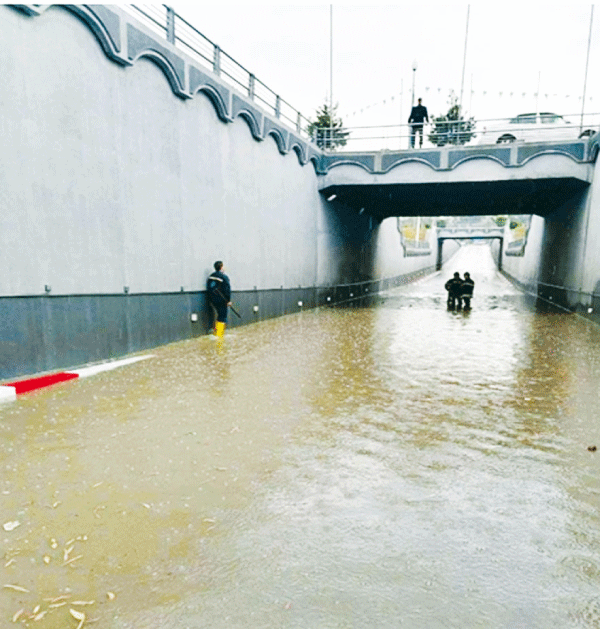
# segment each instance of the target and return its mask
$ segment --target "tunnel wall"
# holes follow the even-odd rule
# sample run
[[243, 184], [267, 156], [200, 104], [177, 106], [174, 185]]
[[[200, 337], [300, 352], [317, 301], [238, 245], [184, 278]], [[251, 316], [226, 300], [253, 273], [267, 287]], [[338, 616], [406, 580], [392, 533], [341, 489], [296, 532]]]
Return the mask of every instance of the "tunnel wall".
[[[507, 247], [503, 248], [502, 263], [502, 271], [525, 291], [536, 294], [539, 280], [540, 264], [544, 226], [544, 219], [534, 215], [531, 220], [527, 238], [527, 243], [519, 255], [507, 255]], [[493, 240], [491, 246], [494, 257], [497, 261], [500, 245], [499, 241]], [[509, 220], [505, 229], [504, 243], [510, 242]]]
[[[120, 46], [133, 20], [117, 9], [88, 5], [106, 17], [105, 24], [80, 20], [79, 12], [93, 11], [87, 5], [50, 7], [37, 16], [3, 5], [0, 10], [3, 70], [0, 125], [3, 139], [3, 165], [0, 171], [0, 263], [4, 271], [0, 279], [0, 380], [103, 360], [166, 343], [206, 334], [211, 324], [203, 287], [215, 259], [223, 259], [232, 281], [235, 305], [242, 318], [230, 315], [230, 325], [239, 325], [348, 299], [407, 281], [435, 267], [435, 255], [404, 258], [394, 218], [380, 223], [322, 198], [318, 191], [313, 148], [283, 140], [284, 132], [264, 133], [281, 123], [262, 114], [243, 96], [230, 95], [228, 110], [211, 91], [183, 94], [174, 69], [184, 68], [188, 88], [194, 64], [163, 39], [156, 47], [167, 52], [129, 58], [115, 43], [115, 50], [127, 63], [111, 58], [104, 28], [107, 24]], [[136, 24], [138, 40], [151, 41], [155, 35]], [[222, 87], [214, 76], [211, 85]]]
[[592, 183], [587, 189], [573, 197], [550, 215], [544, 218], [534, 216], [530, 227], [525, 250], [522, 256], [503, 255], [504, 272], [513, 280], [527, 290], [538, 295], [541, 302], [557, 304], [562, 308], [579, 313], [600, 324], [600, 256], [597, 251], [600, 239], [600, 166], [596, 161]]

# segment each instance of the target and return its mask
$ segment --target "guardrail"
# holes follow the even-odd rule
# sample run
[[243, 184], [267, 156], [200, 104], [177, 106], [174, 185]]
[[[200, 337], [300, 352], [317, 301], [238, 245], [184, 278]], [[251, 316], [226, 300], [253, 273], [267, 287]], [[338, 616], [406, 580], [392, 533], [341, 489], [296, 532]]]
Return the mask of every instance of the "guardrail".
[[[517, 119], [521, 117], [478, 119], [468, 118], [461, 120], [435, 120], [430, 114], [430, 122], [423, 125], [423, 141], [421, 146], [420, 135], [412, 124], [356, 126], [343, 127], [342, 129], [320, 129], [320, 136], [313, 140], [326, 152], [352, 152], [388, 150], [404, 150], [413, 148], [428, 149], [446, 146], [457, 146], [492, 145], [515, 142], [535, 142], [571, 140], [581, 137], [588, 137], [600, 131], [600, 113], [583, 114], [552, 115], [552, 122], [525, 122]], [[340, 131], [346, 134], [342, 137]]]
[[164, 5], [121, 5], [122, 9], [132, 15], [150, 29], [183, 51], [201, 65], [218, 75], [225, 83], [245, 94], [272, 115], [290, 126], [307, 139], [311, 139], [308, 130], [310, 121], [297, 110], [261, 81], [252, 73], [234, 59], [171, 8]]

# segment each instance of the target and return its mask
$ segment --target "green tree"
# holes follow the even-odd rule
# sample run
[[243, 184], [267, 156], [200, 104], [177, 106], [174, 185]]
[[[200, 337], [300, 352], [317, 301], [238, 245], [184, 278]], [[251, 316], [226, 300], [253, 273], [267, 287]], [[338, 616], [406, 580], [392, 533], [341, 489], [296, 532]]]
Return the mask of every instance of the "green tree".
[[337, 105], [332, 108], [331, 113], [328, 105], [324, 104], [316, 113], [316, 120], [310, 122], [307, 130], [310, 136], [320, 148], [328, 150], [334, 150], [339, 146], [345, 146], [347, 137], [350, 133], [344, 129], [342, 119], [336, 116]]
[[475, 125], [474, 118], [465, 119], [461, 113], [461, 109], [456, 95], [452, 93], [449, 100], [450, 107], [447, 114], [432, 118], [432, 129], [428, 136], [430, 142], [436, 146], [453, 145], [461, 145], [466, 143], [475, 136], [474, 131]]

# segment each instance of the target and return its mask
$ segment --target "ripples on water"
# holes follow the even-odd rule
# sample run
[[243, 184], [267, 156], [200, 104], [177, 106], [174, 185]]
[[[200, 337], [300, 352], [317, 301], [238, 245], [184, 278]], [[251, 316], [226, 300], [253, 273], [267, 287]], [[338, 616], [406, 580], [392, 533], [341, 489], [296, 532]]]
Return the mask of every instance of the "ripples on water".
[[[5, 584], [19, 580], [32, 591], [25, 603], [67, 591], [94, 599], [100, 627], [312, 628], [395, 627], [575, 628], [600, 626], [600, 541], [598, 459], [586, 446], [600, 443], [598, 389], [600, 378], [599, 329], [570, 314], [536, 314], [526, 299], [495, 271], [487, 247], [464, 247], [447, 271], [382, 295], [373, 306], [322, 310], [239, 329], [221, 345], [205, 339], [160, 348], [154, 360], [35, 395], [0, 410], [3, 513], [22, 519], [23, 526], [4, 538], [5, 552], [18, 560], [4, 569]], [[447, 312], [443, 284], [454, 270], [469, 270], [477, 283], [471, 312]], [[49, 539], [87, 533], [79, 565], [73, 568], [40, 562]], [[7, 619], [19, 608], [18, 595], [5, 590], [0, 610]], [[63, 626], [59, 613], [45, 617], [45, 626]], [[114, 602], [105, 602], [106, 590], [119, 593]]]

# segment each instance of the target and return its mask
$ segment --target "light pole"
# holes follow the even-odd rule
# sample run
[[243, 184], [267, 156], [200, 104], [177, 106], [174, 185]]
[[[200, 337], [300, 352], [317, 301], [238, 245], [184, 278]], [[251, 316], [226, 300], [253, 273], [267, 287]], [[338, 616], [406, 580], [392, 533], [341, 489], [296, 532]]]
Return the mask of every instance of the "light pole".
[[399, 129], [400, 144], [399, 148], [402, 149], [402, 131], [403, 133], [402, 127], [404, 123], [403, 112], [403, 79], [401, 79], [400, 92], [400, 131]]
[[459, 104], [459, 116], [462, 115], [463, 96], [465, 68], [466, 64], [467, 51], [468, 31], [469, 23], [470, 5], [468, 5], [466, 25], [465, 40], [464, 50], [463, 65], [461, 84], [461, 88]]
[[586, 90], [588, 71], [589, 61], [589, 56], [592, 37], [592, 31], [593, 17], [594, 5], [591, 6], [590, 27], [588, 41], [587, 54], [585, 72], [584, 84], [583, 88], [582, 107], [580, 126], [580, 134], [583, 129], [584, 119], [585, 104]]
[[[416, 72], [418, 65], [416, 60], [414, 60], [412, 66], [413, 77], [412, 84], [411, 107], [411, 117], [412, 115], [412, 107], [414, 107], [415, 97], [415, 80]], [[409, 148], [413, 147], [412, 146], [412, 142], [415, 136], [413, 136], [414, 128], [409, 124]], [[409, 118], [410, 121], [410, 115]]]
[[[418, 65], [416, 60], [414, 60], [412, 66], [413, 75], [412, 96], [411, 107], [414, 107], [415, 95], [415, 80], [416, 72]], [[417, 248], [419, 247], [420, 243], [420, 215], [417, 218], [417, 223], [415, 239]], [[414, 128], [410, 130], [411, 134], [411, 143], [416, 137], [416, 133], [414, 136], [412, 135]]]
[[332, 140], [333, 136], [333, 6], [331, 3], [330, 8], [330, 102], [329, 115], [330, 119], [329, 121], [330, 125], [329, 132], [329, 145], [328, 147], [330, 151], [333, 146]]
[[415, 96], [415, 81], [416, 71], [418, 67], [417, 61], [415, 60], [412, 65], [413, 76], [412, 89], [411, 107], [414, 106]]

